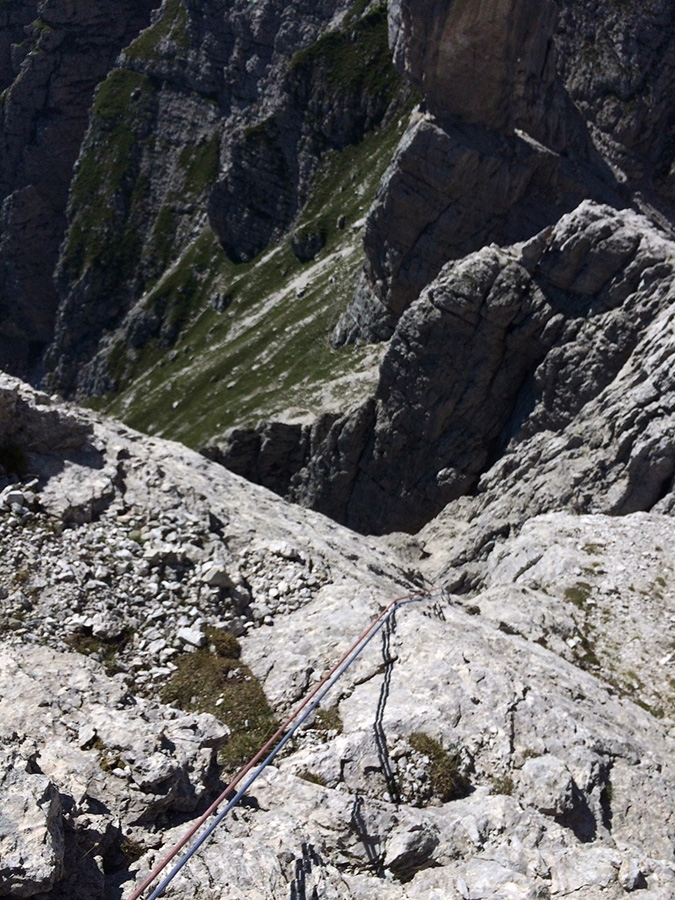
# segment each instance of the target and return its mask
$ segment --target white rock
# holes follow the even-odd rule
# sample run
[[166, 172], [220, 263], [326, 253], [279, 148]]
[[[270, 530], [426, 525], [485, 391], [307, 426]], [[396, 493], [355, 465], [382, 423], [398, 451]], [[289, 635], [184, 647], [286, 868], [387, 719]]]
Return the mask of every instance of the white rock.
[[206, 635], [198, 629], [187, 627], [181, 627], [178, 631], [176, 636], [178, 641], [196, 648], [201, 648], [205, 646], [207, 642]]

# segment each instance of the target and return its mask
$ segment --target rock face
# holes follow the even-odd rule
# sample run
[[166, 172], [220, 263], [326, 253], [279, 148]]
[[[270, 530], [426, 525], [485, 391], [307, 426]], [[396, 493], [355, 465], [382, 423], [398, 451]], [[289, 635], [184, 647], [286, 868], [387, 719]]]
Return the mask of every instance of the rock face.
[[4, 3], [0, 21], [0, 78], [4, 93], [1, 113], [0, 184], [0, 358], [3, 369], [34, 378], [41, 376], [41, 355], [53, 336], [57, 298], [52, 279], [66, 225], [65, 215], [70, 181], [86, 126], [89, 109], [96, 84], [107, 74], [120, 50], [148, 21], [156, 0], [129, 2], [114, 0], [92, 6], [48, 0]]
[[[5, 450], [0, 498], [2, 645], [0, 649], [0, 892], [2, 896], [109, 900], [127, 895], [185, 830], [219, 786], [218, 758], [236, 738], [234, 713], [224, 703], [225, 682], [215, 686], [215, 715], [196, 712], [215, 675], [191, 682], [188, 713], [156, 701], [186, 662], [212, 659], [227, 630], [239, 632], [243, 654], [237, 664], [258, 679], [279, 714], [300, 699], [389, 599], [430, 581], [445, 588], [418, 592], [345, 674], [324, 708], [250, 790], [248, 798], [171, 884], [166, 896], [208, 898], [225, 889], [241, 898], [314, 896], [424, 900], [430, 896], [616, 899], [641, 888], [657, 900], [670, 900], [675, 883], [673, 631], [675, 620], [673, 517], [662, 512], [614, 516], [549, 513], [480, 543], [476, 536], [488, 514], [485, 496], [453, 502], [416, 537], [371, 541], [244, 481], [179, 445], [143, 436], [93, 414], [62, 405], [5, 376], [0, 381], [3, 433], [11, 434], [24, 472], [11, 475]], [[50, 428], [61, 432], [53, 447], [40, 442]]]
[[[230, 262], [249, 262], [287, 231], [305, 205], [322, 155], [358, 142], [383, 121], [396, 99], [400, 80], [386, 48], [387, 19], [382, 7], [358, 16], [349, 0], [336, 3], [268, 0], [254, 9], [243, 0], [219, 9], [209, 2], [189, 3], [177, 0], [163, 4], [154, 23], [124, 50], [118, 67], [100, 87], [82, 146], [69, 200], [67, 234], [56, 275], [60, 299], [54, 340], [47, 357], [51, 385], [64, 393], [102, 393], [116, 386], [105, 357], [91, 361], [106, 343], [102, 338], [124, 324], [126, 316], [136, 307], [136, 319], [128, 339], [137, 352], [155, 338], [166, 347], [174, 343], [188, 307], [202, 289], [208, 291], [211, 260], [195, 245], [195, 239], [212, 230]], [[185, 252], [190, 273], [177, 298], [161, 286], [162, 279]], [[310, 260], [321, 248], [321, 243], [298, 255]], [[157, 286], [153, 302], [138, 303]]]
[[[613, 3], [566, 4], [515, 2], [476, 5], [457, 1], [452, 4], [396, 2], [389, 6], [390, 39], [396, 64], [420, 89], [425, 103], [414, 115], [368, 214], [364, 242], [368, 261], [354, 300], [335, 330], [338, 344], [360, 337], [389, 341], [374, 397], [350, 414], [310, 426], [264, 425], [231, 433], [226, 443], [208, 452], [238, 472], [362, 532], [416, 531], [452, 501], [473, 493], [495, 531], [550, 509], [620, 513], [651, 509], [670, 494], [674, 472], [671, 448], [660, 427], [672, 415], [671, 382], [665, 370], [672, 307], [673, 255], [669, 178], [673, 147], [655, 134], [671, 121], [664, 105], [672, 93], [672, 32], [661, 31], [673, 11], [656, 2], [643, 20], [630, 4], [619, 11]], [[639, 130], [654, 137], [649, 147], [637, 137]], [[626, 97], [623, 107], [609, 97]]]
[[[297, 441], [285, 462], [304, 460], [288, 482], [287, 495], [365, 533], [418, 529], [449, 502], [478, 489], [490, 511], [508, 507], [510, 520], [519, 523], [532, 514], [556, 508], [621, 513], [650, 509], [668, 494], [675, 471], [673, 453], [661, 427], [673, 413], [672, 384], [668, 370], [673, 294], [673, 243], [640, 216], [587, 202], [529, 241], [509, 248], [488, 247], [448, 265], [401, 318], [382, 364], [374, 400], [333, 423], [320, 442]], [[236, 465], [245, 446], [237, 433], [226, 451], [227, 465]], [[261, 481], [276, 490], [279, 486], [260, 469]]]
[[4, 649], [0, 662], [2, 702], [0, 712], [3, 763], [0, 892], [9, 897], [55, 896], [104, 896], [104, 865], [114, 866], [120, 850], [119, 826], [149, 825], [171, 811], [193, 812], [204, 795], [217, 784], [216, 749], [227, 741], [227, 729], [210, 717], [181, 715], [172, 710], [133, 699], [123, 683], [111, 681], [90, 661], [40, 648]]
[[[423, 92], [431, 113], [441, 119], [458, 117], [472, 124], [482, 124], [497, 131], [509, 131], [521, 127], [543, 143], [549, 144], [551, 136], [549, 123], [554, 112], [557, 75], [551, 43], [559, 10], [554, 2], [537, 3], [532, 0], [503, 0], [486, 8], [460, 0], [448, 5], [432, 1], [416, 4], [403, 0], [390, 5], [390, 27], [395, 61]], [[482, 78], [477, 82], [474, 76], [479, 65]], [[548, 104], [543, 102], [548, 91], [552, 94]]]
[[662, 137], [671, 120], [673, 39], [671, 28], [673, 12], [668, 3], [652, 3], [646, 16], [633, 3], [619, 7], [609, 0], [560, 4], [510, 0], [489, 5], [470, 3], [390, 3], [390, 36], [397, 65], [418, 85], [429, 112], [412, 124], [392, 163], [368, 218], [365, 238], [367, 283], [375, 296], [365, 305], [361, 291], [339, 324], [334, 339], [340, 344], [360, 337], [372, 340], [390, 336], [393, 324], [449, 259], [458, 259], [488, 243], [508, 244], [528, 238], [588, 197], [617, 206], [652, 204], [672, 222], [670, 175], [674, 148]]

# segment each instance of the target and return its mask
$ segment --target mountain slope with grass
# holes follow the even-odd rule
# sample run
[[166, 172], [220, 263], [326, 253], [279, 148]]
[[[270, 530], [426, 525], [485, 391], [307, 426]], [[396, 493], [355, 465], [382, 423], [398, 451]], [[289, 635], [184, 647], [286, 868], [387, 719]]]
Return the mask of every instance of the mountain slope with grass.
[[[56, 275], [61, 299], [53, 343], [47, 357], [50, 386], [66, 393], [103, 398], [96, 402], [134, 423], [197, 445], [229, 425], [287, 411], [289, 419], [306, 418], [332, 402], [321, 397], [333, 381], [343, 393], [346, 374], [357, 368], [367, 378], [378, 354], [366, 351], [339, 355], [329, 347], [329, 335], [352, 293], [362, 260], [361, 228], [380, 178], [399, 139], [412, 106], [411, 93], [390, 61], [385, 6], [376, 3], [284, 4], [268, 2], [252, 13], [246, 3], [219, 12], [209, 3], [166, 2], [151, 25], [121, 55], [118, 66], [98, 88], [71, 188], [68, 229]], [[182, 398], [196, 398], [193, 410]]]

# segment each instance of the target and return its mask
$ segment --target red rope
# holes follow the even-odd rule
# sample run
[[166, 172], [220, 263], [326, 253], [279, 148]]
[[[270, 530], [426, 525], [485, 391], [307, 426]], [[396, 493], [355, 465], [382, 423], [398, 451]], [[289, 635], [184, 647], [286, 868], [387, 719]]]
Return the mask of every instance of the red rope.
[[397, 604], [417, 597], [426, 596], [433, 592], [421, 591], [397, 598], [390, 602], [350, 646], [340, 659], [315, 687], [295, 709], [250, 761], [240, 770], [217, 798], [153, 869], [142, 883], [127, 900], [138, 900], [144, 892], [189, 841], [248, 772], [262, 759], [291, 724], [356, 648], [391, 610]]

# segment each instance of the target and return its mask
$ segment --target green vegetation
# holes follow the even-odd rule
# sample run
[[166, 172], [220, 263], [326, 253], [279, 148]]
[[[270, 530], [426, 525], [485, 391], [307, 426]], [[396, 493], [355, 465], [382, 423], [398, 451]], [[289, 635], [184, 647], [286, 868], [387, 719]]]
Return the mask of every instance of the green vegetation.
[[119, 755], [107, 750], [103, 750], [99, 758], [99, 765], [102, 771], [109, 774], [113, 772], [117, 769], [123, 769], [125, 764], [121, 757]]
[[596, 652], [594, 644], [589, 634], [582, 634], [580, 637], [581, 639], [576, 652], [577, 653], [575, 662], [581, 668], [588, 671], [596, 671], [600, 668], [601, 664]]
[[565, 599], [572, 603], [581, 610], [584, 610], [585, 605], [591, 594], [591, 585], [586, 582], [579, 582], [574, 586], [570, 587], [565, 590]]
[[365, 5], [359, 0], [352, 9], [347, 20], [349, 27], [341, 31], [329, 32], [313, 45], [295, 54], [291, 66], [291, 72], [298, 72], [303, 69], [324, 72], [330, 84], [342, 90], [362, 94], [394, 93], [400, 84], [401, 76], [393, 66], [388, 46], [386, 2], [359, 19]]
[[184, 188], [189, 195], [196, 196], [215, 181], [218, 169], [220, 138], [218, 133], [214, 133], [210, 139], [195, 147], [185, 147], [180, 153], [179, 162], [185, 173]]
[[[349, 382], [352, 402], [360, 402], [372, 383], [382, 348], [350, 347], [336, 352], [330, 345], [329, 336], [353, 292], [363, 261], [361, 224], [406, 123], [413, 98], [385, 128], [371, 131], [359, 143], [324, 153], [307, 202], [294, 225], [294, 231], [325, 235], [326, 244], [314, 261], [300, 264], [284, 240], [248, 263], [234, 264], [227, 257], [208, 226], [186, 249], [179, 238], [186, 221], [186, 204], [203, 205], [206, 191], [217, 177], [220, 149], [219, 132], [171, 157], [183, 185], [164, 199], [148, 235], [145, 212], [150, 185], [139, 174], [149, 128], [141, 129], [152, 109], [153, 82], [137, 72], [118, 70], [103, 83], [94, 103], [94, 118], [102, 138], [81, 161], [72, 194], [71, 225], [66, 252], [66, 273], [72, 283], [91, 265], [102, 271], [105, 290], [113, 295], [117, 284], [132, 283], [143, 319], [130, 344], [123, 336], [108, 349], [108, 368], [116, 392], [90, 401], [92, 406], [117, 416], [132, 426], [200, 448], [233, 425], [244, 425], [283, 414], [306, 420], [332, 404], [326, 385], [344, 400], [341, 382]], [[394, 100], [402, 82], [392, 64], [387, 45], [386, 5], [382, 4], [364, 15], [368, 3], [356, 0], [341, 31], [330, 33], [292, 59], [291, 78], [320, 80], [330, 94], [385, 94]], [[186, 12], [180, 0], [169, 0], [157, 22], [138, 37], [125, 52], [128, 58], [148, 59], [184, 28]], [[268, 120], [251, 128], [248, 135], [267, 141], [274, 123]], [[232, 299], [225, 311], [215, 311], [211, 299], [222, 295]], [[103, 175], [93, 153], [103, 154]]]
[[[344, 21], [346, 25], [353, 22], [362, 16], [369, 4], [371, 0], [356, 0], [346, 14]], [[386, 4], [379, 4], [382, 6]]]
[[128, 59], [145, 62], [156, 60], [160, 57], [159, 47], [160, 43], [169, 42], [176, 48], [184, 51], [189, 49], [189, 41], [187, 31], [187, 12], [181, 0], [168, 0], [156, 22], [144, 31], [125, 49], [124, 54]]
[[429, 758], [431, 765], [430, 778], [432, 791], [443, 803], [466, 796], [471, 791], [471, 784], [463, 769], [460, 753], [457, 749], [447, 750], [436, 740], [424, 732], [416, 732], [410, 735], [409, 742], [411, 747], [418, 752]]
[[[405, 125], [403, 121], [367, 135], [360, 144], [326, 153], [298, 227], [324, 232], [327, 244], [313, 263], [300, 264], [285, 241], [250, 263], [234, 264], [227, 257], [208, 227], [151, 288], [143, 300], [146, 309], [168, 318], [165, 331], [132, 353], [121, 341], [109, 351], [109, 368], [121, 391], [91, 403], [121, 418], [130, 425], [199, 447], [233, 424], [251, 423], [292, 407], [301, 415], [311, 415], [326, 383], [372, 365], [380, 350], [367, 347], [352, 347], [337, 351], [330, 346], [329, 336], [353, 289], [364, 259], [360, 232], [351, 227], [365, 215]], [[170, 209], [164, 206], [153, 231], [153, 252], [168, 262], [172, 248], [173, 221]], [[215, 293], [228, 294], [233, 301], [225, 313], [216, 313], [209, 300]], [[304, 288], [296, 286], [299, 276], [308, 281]], [[345, 216], [345, 228], [338, 227], [338, 217]], [[321, 261], [339, 252], [328, 265]], [[195, 171], [203, 167], [206, 153]]]
[[22, 567], [13, 572], [13, 579], [15, 583], [20, 586], [25, 585], [29, 581], [30, 577], [30, 570], [26, 567]]
[[325, 779], [321, 776], [308, 770], [303, 770], [302, 772], [298, 773], [298, 777], [308, 782], [324, 787], [326, 787], [326, 783]]
[[140, 246], [137, 233], [133, 225], [122, 230], [118, 237], [113, 226], [114, 221], [134, 220], [134, 213], [143, 203], [148, 182], [138, 178], [137, 170], [140, 153], [140, 139], [148, 124], [156, 89], [148, 77], [125, 69], [113, 71], [98, 89], [92, 109], [92, 121], [98, 124], [99, 140], [86, 145], [78, 164], [71, 188], [69, 211], [71, 223], [63, 256], [63, 265], [72, 278], [78, 278], [90, 265], [114, 270], [116, 278], [120, 280], [134, 272], [140, 259]]
[[46, 22], [42, 19], [38, 18], [31, 23], [29, 27], [31, 32], [32, 32], [33, 36], [38, 36], [42, 34], [48, 33], [53, 31], [53, 28]]
[[603, 547], [597, 543], [589, 542], [584, 545], [583, 548], [584, 552], [590, 555], [597, 555]]
[[117, 655], [125, 648], [132, 638], [131, 631], [125, 630], [116, 638], [104, 640], [93, 635], [77, 632], [70, 635], [66, 638], [66, 642], [73, 650], [86, 656], [97, 654], [108, 674], [113, 675], [121, 670], [117, 664]]
[[343, 731], [343, 723], [339, 713], [338, 705], [325, 709], [320, 709], [316, 712], [314, 720], [312, 725], [312, 729], [326, 735], [330, 732], [341, 734]]
[[207, 647], [175, 658], [177, 669], [161, 690], [161, 699], [186, 711], [211, 713], [227, 724], [231, 731], [230, 739], [219, 755], [219, 761], [229, 773], [250, 759], [276, 731], [277, 722], [259, 683], [248, 668], [240, 662], [240, 645], [232, 634], [213, 628], [207, 628], [206, 633], [209, 643]]
[[503, 775], [499, 776], [492, 777], [492, 789], [495, 794], [510, 796], [513, 794], [515, 787], [513, 779], [510, 775]]
[[132, 863], [139, 859], [146, 851], [146, 849], [142, 843], [128, 837], [124, 837], [120, 844], [120, 851], [125, 860], [128, 864]]
[[658, 719], [664, 718], [665, 712], [663, 707], [649, 704], [641, 698], [637, 697], [632, 697], [633, 701], [635, 703], [654, 717]]

